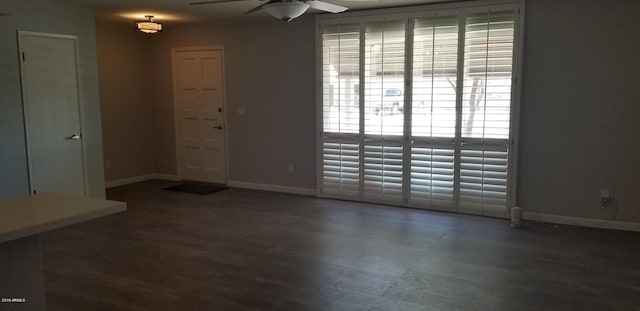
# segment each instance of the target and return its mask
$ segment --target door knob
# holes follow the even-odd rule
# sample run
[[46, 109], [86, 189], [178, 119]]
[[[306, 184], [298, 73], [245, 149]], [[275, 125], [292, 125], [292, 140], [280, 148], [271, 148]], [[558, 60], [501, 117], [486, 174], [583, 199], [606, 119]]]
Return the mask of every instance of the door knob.
[[82, 137], [81, 136], [77, 134], [73, 134], [70, 136], [64, 138], [67, 140], [78, 140]]
[[222, 130], [222, 126], [220, 125], [218, 126], [212, 127], [215, 129]]

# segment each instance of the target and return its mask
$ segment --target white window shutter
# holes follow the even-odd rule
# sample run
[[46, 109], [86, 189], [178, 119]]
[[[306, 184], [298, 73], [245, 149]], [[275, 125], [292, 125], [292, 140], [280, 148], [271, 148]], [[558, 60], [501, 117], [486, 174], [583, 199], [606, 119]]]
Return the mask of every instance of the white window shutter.
[[359, 145], [357, 141], [351, 143], [338, 140], [332, 140], [328, 138], [323, 144], [322, 169], [323, 173], [322, 180], [322, 193], [329, 195], [346, 198], [358, 198], [360, 193], [360, 176]]
[[451, 211], [455, 211], [454, 200], [454, 152], [453, 145], [434, 145], [422, 143], [413, 143], [411, 149], [411, 183], [409, 197], [409, 205], [416, 207], [428, 207], [432, 209]]
[[365, 65], [364, 72], [365, 100], [364, 153], [363, 198], [368, 201], [399, 205], [403, 203], [403, 162], [404, 104], [405, 44], [405, 36], [406, 20], [383, 20], [365, 24]]
[[466, 213], [494, 216], [504, 215], [507, 200], [508, 148], [506, 145], [492, 145], [462, 145], [461, 156], [460, 181], [460, 189], [459, 210]]
[[404, 81], [405, 53], [405, 33], [406, 21], [402, 20], [370, 22], [365, 25], [365, 53], [364, 57], [365, 61], [364, 75], [365, 95], [365, 135], [381, 135], [402, 136], [404, 132], [404, 118], [402, 117], [404, 109], [404, 91], [405, 85]]
[[413, 69], [412, 124], [411, 136], [432, 137], [454, 137], [456, 133], [456, 95], [458, 56], [458, 16], [435, 16], [416, 19], [414, 29]]
[[368, 201], [398, 205], [402, 205], [403, 148], [402, 143], [381, 141], [377, 142], [371, 141], [365, 143], [364, 156], [364, 199]]
[[464, 71], [461, 133], [462, 141], [460, 165], [459, 204], [458, 208], [461, 212], [494, 216], [504, 215], [507, 209], [509, 144], [510, 144], [510, 120], [512, 101], [511, 96], [514, 40], [515, 10], [498, 11], [490, 10], [468, 14], [465, 23]]
[[513, 78], [517, 18], [517, 3], [485, 7], [462, 5], [459, 9], [413, 12], [406, 15], [396, 14], [348, 18], [349, 23], [321, 24], [322, 46], [322, 59], [321, 196], [501, 217], [506, 217], [511, 193], [510, 184], [512, 142]]
[[360, 42], [359, 26], [355, 24], [340, 24], [323, 27], [322, 42], [323, 63], [322, 68], [323, 82], [322, 86], [323, 94], [323, 131], [327, 133], [359, 133], [359, 116], [360, 112], [359, 101], [360, 51], [359, 50]]
[[498, 12], [489, 11], [467, 15], [465, 29], [464, 72], [462, 116], [462, 137], [508, 139], [510, 124], [511, 92], [514, 37], [515, 11]]

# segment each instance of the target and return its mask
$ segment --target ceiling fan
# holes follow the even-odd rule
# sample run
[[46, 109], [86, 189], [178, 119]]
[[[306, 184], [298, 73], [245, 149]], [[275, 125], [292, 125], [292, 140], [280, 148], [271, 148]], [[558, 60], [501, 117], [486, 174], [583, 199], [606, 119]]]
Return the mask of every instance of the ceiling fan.
[[[289, 22], [303, 14], [307, 9], [311, 8], [332, 13], [338, 13], [346, 11], [349, 8], [318, 0], [260, 0], [264, 3], [244, 13], [244, 14], [248, 14], [263, 10], [264, 10], [271, 15], [288, 23]], [[200, 1], [188, 3], [191, 5], [200, 5], [220, 3], [243, 1], [248, 1], [246, 0], [211, 0], [209, 1]], [[343, 0], [346, 1], [378, 1], [376, 0]]]

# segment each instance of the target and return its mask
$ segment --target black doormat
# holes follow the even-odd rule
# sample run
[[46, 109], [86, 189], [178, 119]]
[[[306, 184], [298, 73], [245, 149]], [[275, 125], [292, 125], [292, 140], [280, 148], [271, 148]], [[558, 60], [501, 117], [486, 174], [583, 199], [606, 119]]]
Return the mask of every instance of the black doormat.
[[217, 186], [201, 184], [189, 183], [184, 183], [178, 185], [165, 188], [162, 189], [167, 190], [194, 194], [205, 195], [221, 191], [229, 189], [225, 186]]

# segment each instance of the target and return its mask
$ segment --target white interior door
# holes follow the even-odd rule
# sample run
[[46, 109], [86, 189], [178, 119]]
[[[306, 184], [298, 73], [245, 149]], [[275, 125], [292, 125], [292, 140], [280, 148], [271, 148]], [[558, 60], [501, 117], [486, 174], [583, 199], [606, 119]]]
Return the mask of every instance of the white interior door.
[[182, 179], [226, 184], [226, 158], [225, 129], [223, 109], [224, 96], [223, 79], [223, 65], [222, 54], [221, 50], [208, 50], [204, 51], [174, 51], [174, 77], [175, 81], [174, 90], [177, 125], [179, 174]]
[[42, 192], [54, 192], [85, 195], [85, 179], [77, 73], [76, 38], [72, 36], [19, 32], [19, 38], [24, 109], [31, 193]]

